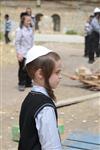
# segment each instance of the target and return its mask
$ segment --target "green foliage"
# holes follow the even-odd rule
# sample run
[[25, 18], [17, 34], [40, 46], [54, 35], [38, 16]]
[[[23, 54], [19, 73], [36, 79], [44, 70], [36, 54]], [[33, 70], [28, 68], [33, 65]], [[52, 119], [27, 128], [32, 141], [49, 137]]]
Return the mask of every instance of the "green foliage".
[[4, 33], [0, 32], [0, 41], [4, 40], [3, 39], [3, 34]]
[[73, 30], [69, 30], [65, 32], [67, 33], [65, 34], [74, 35], [79, 34], [75, 31]]

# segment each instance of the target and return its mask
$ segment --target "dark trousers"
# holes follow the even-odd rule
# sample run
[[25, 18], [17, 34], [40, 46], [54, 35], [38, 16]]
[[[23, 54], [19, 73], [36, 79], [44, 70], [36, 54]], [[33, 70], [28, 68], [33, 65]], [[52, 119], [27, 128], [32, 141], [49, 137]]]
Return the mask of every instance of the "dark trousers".
[[90, 60], [94, 61], [94, 55], [96, 52], [96, 56], [99, 57], [100, 56], [99, 45], [99, 34], [98, 33], [94, 31], [91, 35], [90, 40], [89, 54], [89, 60], [92, 61]]
[[27, 86], [32, 84], [31, 78], [29, 77], [25, 67], [25, 58], [20, 62], [21, 61], [18, 62], [19, 64], [18, 77], [19, 83], [17, 84], [22, 85], [23, 85]]
[[89, 54], [90, 42], [90, 35], [86, 35], [88, 36], [85, 36], [85, 43], [84, 56], [88, 56]]
[[98, 51], [99, 55], [98, 55], [100, 58], [100, 42], [99, 44]]
[[9, 35], [9, 31], [5, 31], [5, 42], [6, 44], [10, 42]]

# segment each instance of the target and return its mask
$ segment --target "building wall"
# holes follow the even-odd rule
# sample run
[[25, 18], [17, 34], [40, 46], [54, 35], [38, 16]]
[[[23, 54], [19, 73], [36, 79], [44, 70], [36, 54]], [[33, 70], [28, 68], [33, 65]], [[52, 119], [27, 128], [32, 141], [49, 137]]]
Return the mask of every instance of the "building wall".
[[60, 32], [62, 33], [66, 31], [67, 30], [73, 30], [79, 33], [83, 34], [84, 32], [84, 25], [86, 21], [88, 18], [88, 16], [92, 14], [94, 9], [100, 5], [98, 3], [92, 4], [94, 3], [85, 3], [82, 1], [77, 2], [75, 1], [63, 1], [60, 3], [59, 3], [56, 1], [51, 1], [53, 2], [48, 1], [44, 1], [42, 0], [41, 7], [36, 7], [36, 1], [32, 1], [22, 2], [16, 0], [16, 2], [14, 1], [3, 1], [1, 2], [1, 6], [2, 18], [5, 13], [9, 13], [11, 19], [15, 21], [18, 26], [19, 24], [19, 16], [22, 11], [25, 11], [26, 7], [31, 7], [32, 9], [33, 15], [38, 15], [36, 14], [40, 13], [44, 15], [49, 16], [49, 17], [55, 14], [59, 15], [60, 19]]
[[[51, 15], [56, 14], [60, 16], [61, 26], [61, 33], [65, 32], [65, 30], [73, 30], [79, 33], [83, 34], [84, 32], [84, 27], [86, 20], [87, 22], [88, 16], [92, 14], [96, 6], [98, 5], [94, 4], [96, 5], [88, 4], [90, 5], [85, 5], [85, 4], [81, 2], [77, 3], [76, 2], [74, 3], [68, 2], [70, 3], [66, 3], [66, 5], [62, 5], [55, 3], [43, 3], [41, 8], [35, 9], [37, 8], [33, 9], [33, 12], [35, 15], [41, 12], [44, 15], [53, 16]], [[54, 6], [55, 4], [55, 8]]]

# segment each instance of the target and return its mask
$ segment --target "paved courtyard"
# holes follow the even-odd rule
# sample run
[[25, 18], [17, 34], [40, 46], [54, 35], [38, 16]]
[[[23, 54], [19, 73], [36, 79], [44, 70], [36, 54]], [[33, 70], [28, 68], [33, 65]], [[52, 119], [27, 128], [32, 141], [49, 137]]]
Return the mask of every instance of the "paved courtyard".
[[[11, 130], [14, 125], [18, 125], [20, 107], [23, 100], [27, 94], [31, 89], [29, 88], [23, 92], [19, 92], [17, 88], [17, 77], [18, 65], [15, 52], [14, 41], [15, 29], [19, 24], [19, 13], [23, 11], [27, 6], [33, 8], [33, 14], [38, 13], [39, 9], [35, 8], [35, 3], [34, 5], [25, 1], [24, 5], [22, 3], [15, 5], [15, 1], [11, 2], [6, 1], [1, 8], [2, 13], [1, 15], [2, 23], [4, 23], [4, 14], [9, 13], [15, 24], [15, 28], [13, 30], [11, 35], [12, 43], [6, 46], [3, 41], [0, 44], [0, 84], [0, 90], [1, 92], [0, 101], [0, 146], [1, 150], [17, 150], [17, 143], [12, 140], [12, 135]], [[74, 98], [78, 99], [80, 97], [86, 96], [86, 97], [90, 95], [97, 94], [97, 97], [85, 101], [77, 104], [68, 106], [58, 109], [58, 113], [63, 113], [64, 121], [64, 134], [61, 134], [62, 141], [69, 136], [68, 135], [74, 131], [88, 131], [94, 134], [100, 134], [100, 92], [96, 91], [92, 91], [88, 89], [84, 88], [84, 85], [78, 81], [74, 81], [62, 75], [61, 83], [55, 91], [56, 96], [58, 102], [65, 100], [71, 102]], [[62, 73], [73, 75], [75, 73], [75, 69], [81, 66], [85, 66], [93, 70], [100, 68], [99, 64], [95, 64], [98, 60], [97, 57], [94, 64], [88, 64], [88, 59], [83, 57], [84, 53], [84, 36], [75, 35], [71, 36], [71, 35], [60, 34], [56, 33], [57, 34], [35, 34], [35, 40], [36, 44], [43, 45], [59, 53], [62, 59], [63, 65]], [[82, 1], [79, 2], [78, 6], [75, 0], [75, 9], [71, 2], [73, 1], [68, 1], [67, 8], [63, 5], [66, 9], [60, 9], [57, 4], [56, 12], [57, 14], [59, 10], [63, 18], [64, 13], [68, 14], [68, 18], [66, 23], [66, 27], [70, 28], [77, 27], [78, 30], [83, 32], [84, 24], [88, 16], [94, 9], [97, 6], [93, 4], [87, 6], [85, 5], [81, 5]], [[45, 8], [41, 11], [45, 14], [51, 15], [53, 10], [55, 13], [55, 8], [53, 4], [49, 5], [53, 8], [48, 10], [47, 6], [50, 6], [46, 4], [41, 5]], [[2, 30], [5, 27], [1, 24]], [[70, 10], [69, 6], [72, 7]], [[62, 17], [62, 21], [64, 21], [63, 19]], [[78, 17], [78, 19], [75, 18]]]
[[[3, 44], [3, 46], [1, 43], [2, 51], [2, 56], [6, 56], [3, 59], [1, 67], [1, 99], [1, 111], [0, 109], [1, 121], [2, 128], [0, 135], [0, 139], [2, 143], [2, 150], [17, 150], [17, 143], [12, 141], [11, 133], [11, 129], [14, 125], [18, 124], [18, 118], [19, 114], [20, 106], [24, 98], [30, 89], [26, 89], [25, 92], [19, 92], [17, 89], [17, 71], [18, 67], [17, 62], [14, 46], [13, 45], [9, 45], [7, 46]], [[64, 114], [64, 124], [65, 130], [63, 135], [61, 135], [63, 141], [72, 131], [78, 130], [82, 130], [89, 131], [95, 134], [99, 134], [100, 132], [100, 100], [99, 98], [96, 98], [85, 102], [74, 105], [68, 106], [58, 110], [59, 112], [63, 112]], [[92, 65], [88, 64], [88, 59], [83, 57], [84, 44], [82, 43], [52, 42], [47, 42], [39, 41], [35, 44], [40, 44], [52, 49], [60, 54], [61, 57], [63, 62], [63, 67], [62, 72], [72, 74], [74, 74], [76, 68], [80, 66], [86, 66], [90, 68], [92, 68], [94, 64]], [[96, 94], [94, 93], [100, 94], [100, 93], [96, 91], [92, 91], [84, 88], [83, 84], [78, 81], [73, 81], [63, 76], [60, 84], [56, 90], [55, 91], [58, 101], [62, 100], [66, 100], [70, 98], [78, 97], [82, 96]]]

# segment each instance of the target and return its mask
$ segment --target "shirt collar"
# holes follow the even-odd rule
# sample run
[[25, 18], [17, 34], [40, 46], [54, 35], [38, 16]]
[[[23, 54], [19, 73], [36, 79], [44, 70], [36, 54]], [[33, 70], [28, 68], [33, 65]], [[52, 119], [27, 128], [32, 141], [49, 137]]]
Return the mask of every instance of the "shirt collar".
[[27, 27], [23, 26], [23, 29], [26, 30], [30, 30], [30, 27]]
[[35, 85], [32, 87], [32, 91], [39, 92], [43, 93], [44, 95], [49, 96], [45, 88], [41, 86]]

